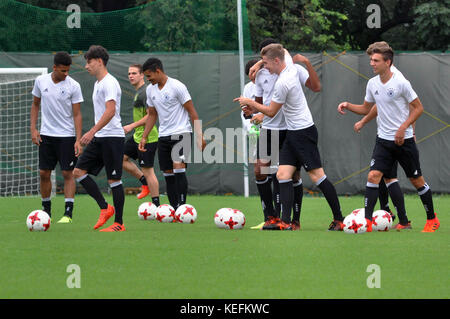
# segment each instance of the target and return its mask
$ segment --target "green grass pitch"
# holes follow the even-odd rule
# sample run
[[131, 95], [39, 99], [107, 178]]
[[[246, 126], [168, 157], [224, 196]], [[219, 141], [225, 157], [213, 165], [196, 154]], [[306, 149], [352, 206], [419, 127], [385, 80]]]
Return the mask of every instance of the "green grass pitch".
[[[419, 197], [415, 195], [405, 195], [406, 206], [413, 230], [398, 232], [394, 231], [355, 235], [325, 231], [331, 220], [331, 213], [323, 197], [304, 196], [301, 220], [302, 231], [290, 232], [269, 232], [249, 229], [263, 220], [258, 197], [220, 196], [188, 196], [188, 202], [197, 208], [198, 218], [195, 224], [165, 224], [154, 221], [140, 221], [137, 216], [137, 208], [142, 201], [131, 195], [126, 197], [124, 219], [127, 231], [120, 233], [101, 233], [92, 229], [98, 217], [99, 211], [95, 202], [88, 195], [78, 195], [75, 199], [74, 219], [72, 224], [56, 224], [62, 214], [64, 198], [59, 195], [52, 200], [53, 223], [47, 233], [29, 232], [25, 225], [27, 213], [40, 208], [40, 198], [0, 198], [1, 246], [0, 299], [57, 298], [76, 298], [225, 299], [269, 299], [404, 298], [450, 298], [449, 250], [450, 218], [447, 213], [450, 206], [450, 195], [434, 195], [434, 203], [442, 227], [435, 233], [421, 233], [425, 222], [425, 213]], [[216, 228], [213, 219], [216, 210], [222, 207], [238, 208], [245, 213], [247, 221], [244, 229], [231, 231]], [[344, 215], [364, 205], [362, 196], [339, 197]], [[73, 273], [67, 267], [72, 264], [79, 265], [80, 288], [69, 288], [67, 283]], [[380, 288], [368, 288], [367, 280], [375, 274], [367, 267], [378, 264]], [[162, 204], [168, 201], [162, 196]], [[112, 204], [111, 196], [106, 199]]]

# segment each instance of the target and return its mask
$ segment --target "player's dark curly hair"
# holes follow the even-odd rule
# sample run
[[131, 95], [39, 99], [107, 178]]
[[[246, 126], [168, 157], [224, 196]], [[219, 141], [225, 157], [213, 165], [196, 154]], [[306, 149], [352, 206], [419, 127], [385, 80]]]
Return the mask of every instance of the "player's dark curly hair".
[[102, 59], [104, 66], [106, 66], [109, 59], [109, 55], [106, 49], [103, 47], [99, 45], [91, 45], [88, 51], [84, 54], [84, 58], [87, 60], [94, 59], [98, 59], [98, 58]]
[[245, 73], [248, 77], [250, 69], [253, 65], [259, 61], [259, 59], [253, 59], [248, 61], [245, 67]]
[[154, 57], [147, 59], [144, 63], [142, 67], [144, 73], [147, 69], [148, 70], [152, 72], [156, 72], [157, 69], [162, 70], [160, 71], [164, 72], [162, 61], [157, 58], [152, 58]]
[[66, 52], [60, 51], [62, 52], [57, 52], [54, 56], [53, 63], [54, 61], [54, 65], [61, 65], [68, 66], [72, 64], [72, 59], [70, 55]]

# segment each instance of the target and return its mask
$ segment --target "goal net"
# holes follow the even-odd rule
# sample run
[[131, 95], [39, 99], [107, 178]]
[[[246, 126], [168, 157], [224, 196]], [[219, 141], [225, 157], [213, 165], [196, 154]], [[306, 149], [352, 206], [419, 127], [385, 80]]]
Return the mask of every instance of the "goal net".
[[[47, 68], [0, 68], [0, 196], [31, 196], [39, 194], [39, 186], [38, 147], [31, 142], [30, 131], [30, 108], [33, 100], [31, 92], [33, 88], [35, 78], [39, 75], [47, 73]], [[55, 184], [55, 175], [52, 174], [53, 187]], [[39, 115], [38, 128], [40, 124], [40, 117]]]

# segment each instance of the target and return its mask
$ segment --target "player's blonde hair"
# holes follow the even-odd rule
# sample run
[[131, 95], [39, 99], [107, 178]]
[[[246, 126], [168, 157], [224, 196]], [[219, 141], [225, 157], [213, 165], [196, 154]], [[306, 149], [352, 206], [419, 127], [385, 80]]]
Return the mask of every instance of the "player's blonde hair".
[[370, 56], [376, 53], [380, 54], [384, 57], [383, 58], [385, 61], [390, 60], [390, 65], [392, 65], [393, 61], [394, 53], [393, 49], [390, 47], [388, 43], [384, 41], [379, 41], [381, 42], [377, 42], [373, 43], [367, 48], [366, 53]]
[[273, 43], [262, 48], [261, 52], [261, 56], [265, 56], [268, 58], [274, 60], [272, 59], [278, 58], [282, 61], [284, 61], [284, 58], [285, 54], [283, 46], [281, 44]]

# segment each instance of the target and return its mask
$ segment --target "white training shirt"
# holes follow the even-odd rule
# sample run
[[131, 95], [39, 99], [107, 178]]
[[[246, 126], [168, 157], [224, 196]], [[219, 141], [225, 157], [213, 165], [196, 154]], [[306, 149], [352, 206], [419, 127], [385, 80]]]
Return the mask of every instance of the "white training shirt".
[[272, 100], [277, 103], [284, 104], [281, 108], [285, 117], [288, 130], [296, 130], [308, 128], [314, 124], [312, 116], [308, 106], [306, 98], [303, 91], [299, 73], [301, 69], [294, 65], [287, 65], [281, 72], [275, 85]]
[[158, 84], [153, 85], [149, 84], [146, 91], [147, 95], [147, 106], [155, 108], [158, 114], [159, 126], [159, 137], [169, 136], [177, 134], [192, 132], [188, 111], [182, 106], [187, 102], [192, 99], [186, 87], [183, 83], [176, 79], [168, 77], [167, 81], [162, 89], [159, 89]]
[[99, 121], [106, 109], [106, 102], [113, 100], [115, 101], [115, 113], [112, 119], [100, 130], [95, 135], [95, 137], [124, 137], [125, 135], [121, 122], [120, 110], [121, 102], [121, 89], [119, 83], [116, 78], [109, 73], [100, 81], [95, 81], [92, 98], [94, 107], [95, 119], [95, 124]]
[[43, 135], [57, 137], [71, 137], [76, 136], [75, 128], [73, 118], [73, 104], [84, 102], [81, 89], [79, 83], [68, 75], [64, 80], [54, 84], [50, 74], [39, 75], [35, 81], [34, 86], [32, 91], [32, 95], [41, 99], [41, 121], [40, 134]]
[[[390, 68], [393, 74], [390, 80], [384, 84], [381, 82], [379, 74], [369, 80], [366, 89], [365, 101], [372, 103], [376, 103], [378, 115], [377, 116], [377, 135], [381, 138], [387, 140], [394, 141], [397, 130], [407, 119], [410, 111], [409, 104], [418, 97], [416, 93], [413, 89], [409, 81], [404, 77], [400, 71], [393, 67]], [[410, 125], [405, 132], [405, 138], [413, 138], [413, 129]]]
[[[265, 68], [261, 68], [258, 72], [255, 79], [256, 91], [255, 93], [257, 97], [263, 97], [263, 104], [267, 106], [270, 105], [272, 98], [275, 83], [279, 77], [276, 73], [272, 74]], [[280, 110], [276, 115], [272, 117], [264, 116], [263, 121], [261, 127], [265, 129], [276, 130], [283, 130], [287, 129], [286, 122], [284, 118], [283, 112]], [[285, 50], [285, 61], [286, 65], [293, 65], [293, 60], [289, 53]]]

